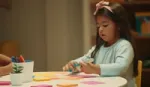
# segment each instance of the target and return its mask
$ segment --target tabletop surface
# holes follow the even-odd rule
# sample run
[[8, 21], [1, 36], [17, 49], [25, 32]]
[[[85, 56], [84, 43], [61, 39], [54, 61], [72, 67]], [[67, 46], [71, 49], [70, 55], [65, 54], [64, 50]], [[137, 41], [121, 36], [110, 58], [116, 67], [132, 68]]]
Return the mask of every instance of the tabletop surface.
[[[82, 73], [75, 75], [74, 76], [74, 77], [83, 76], [85, 76], [79, 79], [68, 79], [64, 73], [61, 73], [57, 72], [53, 72], [53, 76], [54, 74], [55, 73], [55, 76], [58, 75], [56, 76], [60, 78], [58, 79], [53, 79], [45, 81], [34, 81], [34, 80], [31, 82], [27, 83], [23, 83], [23, 85], [19, 86], [14, 86], [8, 85], [4, 86], [0, 85], [0, 87], [29, 87], [39, 85], [46, 85], [48, 84], [54, 86], [52, 87], [57, 87], [58, 84], [78, 84], [78, 86], [76, 87], [122, 87], [127, 84], [127, 80], [121, 77], [102, 77], [92, 74], [87, 74], [89, 75]], [[43, 76], [43, 75], [48, 77], [52, 77], [52, 73], [50, 72], [36, 72], [35, 71], [34, 76], [36, 75], [37, 76]], [[0, 77], [0, 81], [10, 81], [10, 75], [8, 75], [6, 76]], [[89, 76], [94, 76], [92, 77], [86, 78]]]

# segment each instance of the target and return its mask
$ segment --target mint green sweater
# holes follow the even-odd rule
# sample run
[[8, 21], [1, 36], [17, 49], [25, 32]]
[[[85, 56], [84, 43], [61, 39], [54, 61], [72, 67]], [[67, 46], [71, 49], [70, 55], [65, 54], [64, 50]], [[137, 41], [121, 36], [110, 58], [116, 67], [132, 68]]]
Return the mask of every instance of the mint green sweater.
[[[112, 45], [108, 47], [104, 47], [104, 45], [102, 45], [96, 55], [95, 60], [95, 64], [99, 64], [101, 70], [100, 73], [101, 71], [101, 76], [120, 76], [126, 79], [127, 79], [128, 82], [127, 87], [135, 87], [135, 83], [132, 74], [133, 76], [133, 63], [134, 53], [133, 48], [130, 42], [124, 39], [119, 39], [117, 42]], [[81, 61], [81, 59], [86, 58], [88, 57], [86, 56], [91, 56], [92, 51], [95, 49], [95, 46], [93, 46], [92, 49], [90, 49], [88, 53], [84, 55], [84, 56], [77, 59], [74, 61]]]

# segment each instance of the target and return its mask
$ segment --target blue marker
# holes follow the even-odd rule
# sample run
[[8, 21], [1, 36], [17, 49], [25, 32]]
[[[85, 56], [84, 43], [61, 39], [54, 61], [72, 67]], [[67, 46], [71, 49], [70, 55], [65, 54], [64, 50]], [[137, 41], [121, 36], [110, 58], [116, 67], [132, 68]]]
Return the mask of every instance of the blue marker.
[[67, 70], [70, 72], [72, 72], [72, 69]]
[[[74, 67], [76, 68], [80, 68], [80, 64], [78, 63], [74, 63]], [[73, 70], [71, 69], [67, 70], [70, 72], [73, 72]]]
[[81, 65], [79, 63], [75, 63], [74, 66], [75, 67], [77, 67]]
[[17, 62], [15, 56], [12, 56], [11, 59], [12, 62]]

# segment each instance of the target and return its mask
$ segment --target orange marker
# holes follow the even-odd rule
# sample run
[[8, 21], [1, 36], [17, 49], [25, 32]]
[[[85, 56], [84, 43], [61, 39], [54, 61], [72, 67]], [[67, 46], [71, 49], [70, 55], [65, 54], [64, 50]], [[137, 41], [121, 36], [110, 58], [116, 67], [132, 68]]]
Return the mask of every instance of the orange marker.
[[22, 55], [20, 55], [19, 60], [21, 62], [25, 62], [25, 61]]

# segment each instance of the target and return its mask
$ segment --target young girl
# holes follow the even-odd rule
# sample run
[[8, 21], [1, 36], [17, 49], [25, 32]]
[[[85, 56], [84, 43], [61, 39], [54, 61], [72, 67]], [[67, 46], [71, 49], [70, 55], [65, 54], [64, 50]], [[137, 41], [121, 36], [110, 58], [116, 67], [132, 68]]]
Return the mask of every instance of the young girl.
[[[84, 56], [70, 62], [63, 67], [63, 70], [67, 70], [71, 69], [74, 70], [78, 70], [72, 65], [75, 63], [79, 62], [81, 65], [81, 71], [82, 71], [89, 74], [93, 73], [98, 74], [100, 74], [100, 76], [121, 76], [127, 79], [128, 83], [128, 87], [134, 87], [134, 82], [133, 77], [137, 75], [137, 61], [135, 57], [134, 47], [132, 41], [132, 39], [130, 33], [130, 27], [127, 15], [126, 14], [125, 10], [120, 4], [116, 3], [111, 3], [103, 1], [102, 1], [97, 4], [96, 5], [96, 10], [94, 14], [97, 24], [97, 28], [96, 45], [85, 55]], [[94, 58], [94, 62], [92, 63], [85, 63], [80, 60], [85, 59], [89, 57]]]
[[6, 75], [10, 73], [12, 71], [12, 67], [11, 58], [9, 58], [9, 57], [2, 54], [0, 54], [0, 76]]

